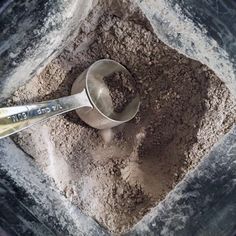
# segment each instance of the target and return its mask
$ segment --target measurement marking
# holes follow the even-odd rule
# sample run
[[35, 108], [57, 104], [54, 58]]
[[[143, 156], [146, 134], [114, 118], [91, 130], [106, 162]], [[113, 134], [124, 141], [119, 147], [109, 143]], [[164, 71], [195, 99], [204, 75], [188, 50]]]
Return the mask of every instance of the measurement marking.
[[52, 105], [41, 108], [36, 109], [34, 110], [30, 110], [28, 107], [28, 112], [23, 112], [9, 116], [8, 119], [9, 119], [14, 123], [29, 119], [30, 118], [29, 115], [32, 114], [31, 117], [38, 116], [48, 113], [55, 112], [55, 111], [63, 109], [63, 107], [59, 104], [54, 104], [56, 105]]
[[10, 118], [13, 123], [21, 121], [28, 119], [28, 117], [26, 113], [24, 112], [20, 113], [19, 113], [8, 117], [9, 120]]

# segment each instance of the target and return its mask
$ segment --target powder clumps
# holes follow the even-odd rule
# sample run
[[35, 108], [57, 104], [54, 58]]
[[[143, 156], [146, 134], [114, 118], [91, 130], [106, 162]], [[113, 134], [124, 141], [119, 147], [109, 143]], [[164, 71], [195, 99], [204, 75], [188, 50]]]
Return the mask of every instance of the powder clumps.
[[104, 77], [104, 81], [107, 86], [108, 87], [114, 109], [115, 112], [120, 113], [124, 110], [129, 103], [137, 96], [137, 93], [131, 83], [133, 80], [131, 76], [121, 71], [120, 72], [116, 72], [108, 76]]

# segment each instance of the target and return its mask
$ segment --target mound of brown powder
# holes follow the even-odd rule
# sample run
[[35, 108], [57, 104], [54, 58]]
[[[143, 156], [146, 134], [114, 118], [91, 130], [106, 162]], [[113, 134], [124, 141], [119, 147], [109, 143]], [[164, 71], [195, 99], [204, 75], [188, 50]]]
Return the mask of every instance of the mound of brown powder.
[[[183, 177], [189, 169], [194, 168], [203, 156], [207, 154], [215, 142], [226, 133], [235, 122], [236, 107], [235, 102], [226, 87], [214, 73], [201, 63], [189, 59], [163, 44], [150, 29], [148, 21], [137, 11], [133, 12], [126, 7], [129, 15], [124, 18], [119, 14], [109, 14], [110, 10], [95, 8], [83, 25], [77, 38], [65, 48], [61, 55], [49, 64], [42, 73], [28, 84], [17, 91], [9, 102], [18, 103], [38, 101], [69, 95], [72, 83], [81, 72], [98, 59], [105, 58], [110, 58], [117, 61], [126, 66], [133, 75], [132, 83], [140, 94], [141, 102], [140, 110], [136, 117], [130, 122], [113, 130], [99, 131], [89, 127], [80, 120], [75, 112], [53, 118], [44, 123], [26, 130], [14, 136], [14, 140], [24, 150], [31, 155], [40, 166], [54, 179], [58, 186], [70, 200], [87, 214], [93, 217], [99, 222], [113, 232], [124, 232], [137, 222], [171, 190]], [[113, 101], [118, 113], [123, 108], [115, 99], [125, 104], [130, 98], [127, 89], [124, 97], [119, 95], [118, 80], [114, 80], [114, 85], [107, 85], [117, 89]]]
[[134, 79], [126, 73], [119, 71], [121, 72], [116, 72], [106, 77], [104, 77], [104, 80], [109, 90], [112, 101], [113, 106], [115, 112], [120, 113], [124, 110], [127, 105], [134, 99], [137, 94], [137, 93], [131, 83]]

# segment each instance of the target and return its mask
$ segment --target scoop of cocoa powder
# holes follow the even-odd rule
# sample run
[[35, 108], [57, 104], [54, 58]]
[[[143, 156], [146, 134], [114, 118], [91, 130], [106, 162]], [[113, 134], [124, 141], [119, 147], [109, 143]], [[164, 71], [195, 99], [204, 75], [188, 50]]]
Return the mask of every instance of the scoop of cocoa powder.
[[124, 110], [127, 105], [135, 98], [137, 94], [135, 89], [133, 85], [132, 84], [132, 76], [127, 73], [121, 71], [119, 72], [115, 72], [112, 74], [108, 76], [104, 77], [104, 81], [107, 86], [109, 90], [112, 101], [113, 107], [115, 112], [120, 113]]

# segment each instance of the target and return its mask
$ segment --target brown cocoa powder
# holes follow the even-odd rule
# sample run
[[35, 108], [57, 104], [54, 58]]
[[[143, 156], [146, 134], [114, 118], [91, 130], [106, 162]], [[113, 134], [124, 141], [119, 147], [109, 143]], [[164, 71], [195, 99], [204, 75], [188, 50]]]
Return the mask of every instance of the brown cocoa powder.
[[121, 113], [130, 102], [136, 97], [137, 93], [131, 83], [132, 79], [132, 77], [128, 75], [128, 74], [121, 71], [120, 72], [116, 72], [108, 76], [104, 77], [104, 81], [108, 88], [112, 101], [114, 111], [118, 113]]
[[16, 92], [9, 102], [15, 104], [38, 101], [69, 95], [72, 83], [79, 74], [91, 64], [100, 58], [109, 58], [117, 61], [126, 66], [133, 75], [132, 83], [140, 94], [141, 102], [140, 110], [136, 117], [130, 122], [111, 130], [99, 131], [92, 128], [81, 121], [74, 111], [67, 114], [52, 118], [46, 122], [16, 134], [13, 138], [20, 147], [32, 156], [35, 160], [54, 180], [67, 197], [85, 213], [93, 217], [111, 231], [117, 233], [124, 232], [137, 222], [171, 190], [183, 177], [190, 169], [194, 168], [209, 151], [215, 142], [225, 134], [235, 122], [236, 109], [234, 100], [227, 88], [214, 73], [205, 66], [180, 54], [159, 41], [150, 28], [149, 23], [137, 9], [130, 9], [126, 6], [128, 14], [123, 18], [122, 14], [98, 6], [93, 10], [88, 18], [83, 24], [77, 38], [53, 61], [49, 64], [41, 74]]

